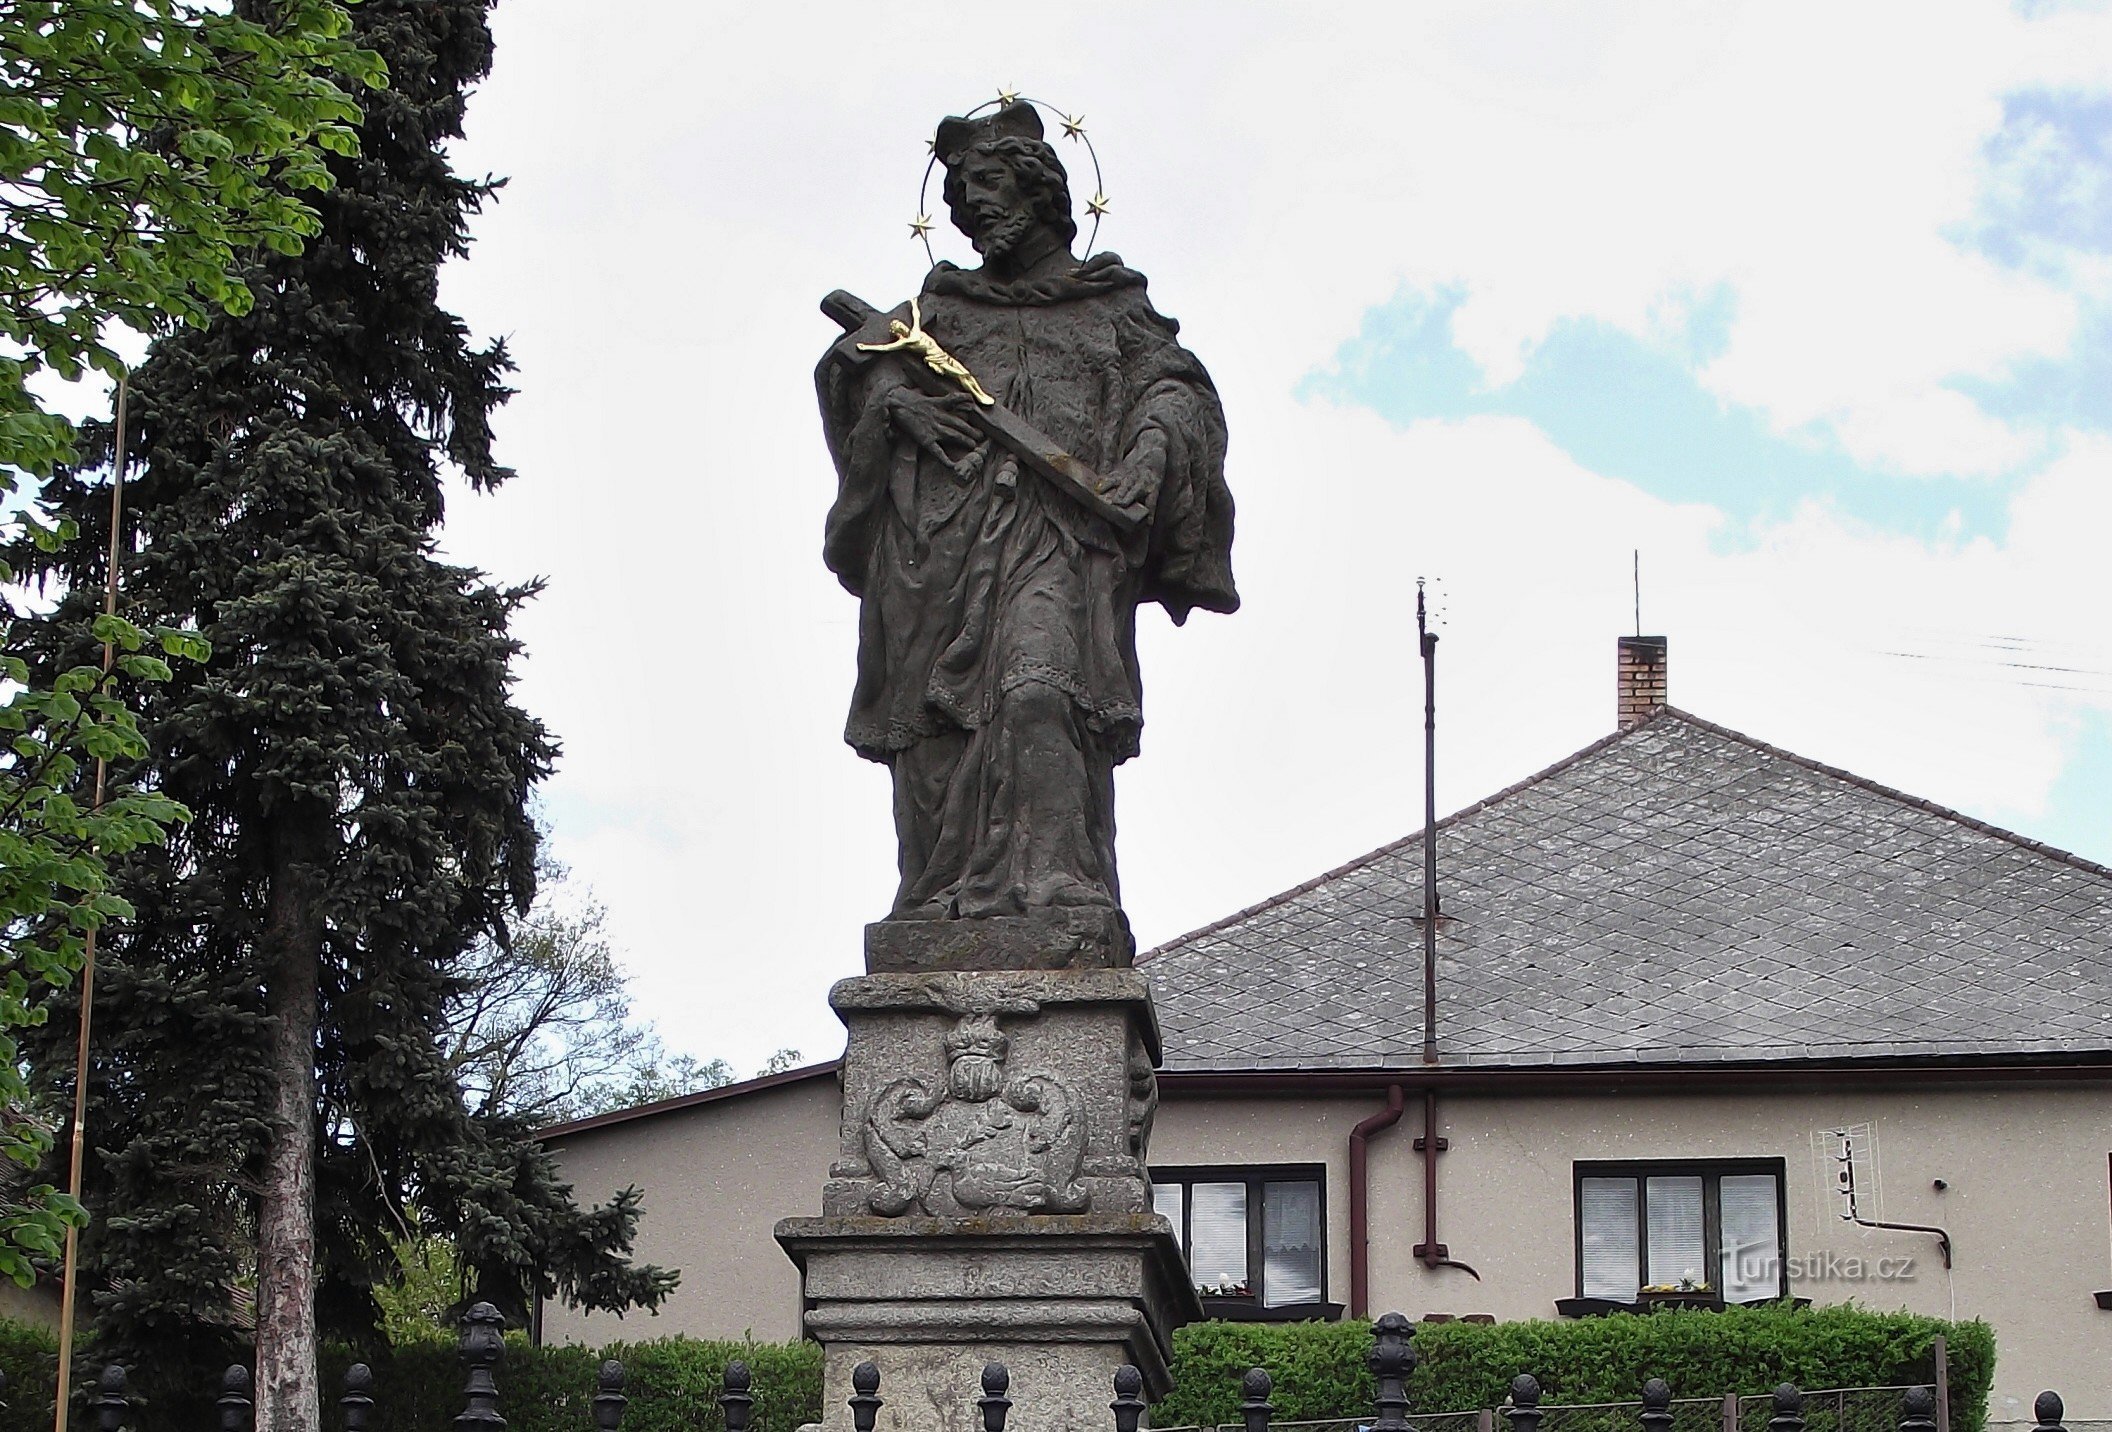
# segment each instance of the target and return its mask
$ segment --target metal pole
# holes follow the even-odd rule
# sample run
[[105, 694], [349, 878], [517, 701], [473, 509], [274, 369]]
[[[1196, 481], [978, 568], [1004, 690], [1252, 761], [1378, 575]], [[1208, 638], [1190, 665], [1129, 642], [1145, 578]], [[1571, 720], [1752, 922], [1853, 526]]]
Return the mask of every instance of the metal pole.
[[[82, 1197], [97, 929], [92, 924], [85, 934], [76, 1058], [68, 1191], [77, 1202]], [[70, 1223], [65, 1232], [62, 1274], [62, 1299], [54, 1414], [56, 1432], [68, 1432], [78, 1269], [78, 1229]], [[108, 617], [116, 615], [119, 580], [123, 480], [125, 471], [129, 381], [128, 374], [120, 374], [117, 389], [109, 544], [104, 611]], [[96, 758], [92, 809], [99, 813], [105, 802], [107, 759]], [[102, 652], [102, 668], [106, 681], [114, 667], [114, 644], [106, 639]]]
[[1435, 687], [1434, 664], [1437, 636], [1429, 630], [1424, 594], [1419, 582], [1417, 618], [1425, 681], [1425, 818], [1423, 836], [1424, 873], [1423, 926], [1424, 1031], [1422, 1057], [1424, 1064], [1438, 1064], [1436, 1009], [1437, 860], [1435, 845]]
[[1951, 1425], [1947, 1349], [1947, 1340], [1944, 1334], [1937, 1334], [1934, 1340], [1935, 1382], [1936, 1403], [1935, 1412], [1938, 1432], [1950, 1432]]

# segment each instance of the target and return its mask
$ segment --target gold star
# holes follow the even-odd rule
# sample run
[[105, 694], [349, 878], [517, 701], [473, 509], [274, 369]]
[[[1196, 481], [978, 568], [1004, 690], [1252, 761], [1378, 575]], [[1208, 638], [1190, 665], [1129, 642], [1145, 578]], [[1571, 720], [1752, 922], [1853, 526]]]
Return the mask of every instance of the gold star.
[[922, 240], [926, 238], [933, 226], [933, 220], [929, 214], [921, 214], [908, 224], [914, 238]]
[[1099, 193], [1089, 200], [1087, 206], [1090, 213], [1096, 216], [1103, 216], [1107, 214], [1111, 203], [1103, 193]]
[[998, 92], [998, 103], [1001, 108], [1018, 102], [1021, 96], [1018, 90], [1001, 86]]
[[1082, 115], [1075, 117], [1064, 115], [1061, 119], [1064, 137], [1075, 139], [1081, 138], [1085, 133], [1084, 123]]

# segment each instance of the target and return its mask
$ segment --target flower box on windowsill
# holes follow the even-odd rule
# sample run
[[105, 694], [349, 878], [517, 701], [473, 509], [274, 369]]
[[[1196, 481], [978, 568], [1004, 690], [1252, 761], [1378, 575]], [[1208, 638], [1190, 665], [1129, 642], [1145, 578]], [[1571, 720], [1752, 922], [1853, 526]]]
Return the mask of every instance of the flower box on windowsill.
[[1345, 1306], [1332, 1302], [1310, 1302], [1266, 1307], [1251, 1297], [1223, 1297], [1204, 1292], [1200, 1299], [1206, 1319], [1247, 1322], [1276, 1321], [1339, 1321]]
[[[1777, 1298], [1756, 1299], [1749, 1303], [1728, 1305], [1720, 1296], [1713, 1293], [1644, 1293], [1631, 1301], [1594, 1297], [1567, 1297], [1554, 1300], [1558, 1315], [1565, 1317], [1588, 1317], [1619, 1313], [1647, 1313], [1663, 1307], [1699, 1308], [1718, 1311], [1728, 1306], [1748, 1306], [1785, 1301]], [[1811, 1301], [1805, 1297], [1786, 1300], [1797, 1307], [1808, 1307]]]

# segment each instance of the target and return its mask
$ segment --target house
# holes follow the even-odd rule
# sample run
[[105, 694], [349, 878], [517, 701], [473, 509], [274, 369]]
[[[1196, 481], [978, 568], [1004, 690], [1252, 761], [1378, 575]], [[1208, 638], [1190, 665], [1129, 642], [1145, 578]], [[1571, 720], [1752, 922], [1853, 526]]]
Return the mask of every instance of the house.
[[[1176, 1226], [1208, 1310], [1225, 1317], [1584, 1316], [1666, 1300], [1708, 1304], [1792, 1297], [1989, 1320], [1999, 1349], [1992, 1419], [2023, 1422], [2040, 1388], [2092, 1384], [2079, 1370], [2112, 1363], [2112, 1098], [2112, 871], [1663, 705], [1664, 643], [1623, 640], [1619, 731], [1437, 825], [1436, 1062], [1424, 1059], [1421, 833], [1152, 950], [1138, 962], [1151, 979], [1167, 1050], [1151, 1153], [1158, 1206]], [[686, 1283], [647, 1331], [786, 1339], [799, 1333], [798, 1279], [770, 1235], [778, 1217], [812, 1212], [839, 1140], [832, 1064], [553, 1128], [548, 1138], [582, 1195], [645, 1190], [641, 1255], [686, 1270]], [[549, 1307], [544, 1336], [597, 1342], [618, 1333], [614, 1320]], [[2072, 1417], [2112, 1418], [2112, 1393], [2074, 1395]]]

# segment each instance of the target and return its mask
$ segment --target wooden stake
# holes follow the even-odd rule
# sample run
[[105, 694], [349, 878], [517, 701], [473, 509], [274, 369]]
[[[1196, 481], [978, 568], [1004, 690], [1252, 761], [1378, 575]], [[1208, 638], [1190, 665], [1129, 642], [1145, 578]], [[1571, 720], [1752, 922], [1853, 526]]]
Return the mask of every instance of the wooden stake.
[[[92, 924], [85, 935], [76, 1059], [68, 1191], [77, 1202], [82, 1198], [84, 1177], [85, 1137], [97, 931]], [[78, 1269], [78, 1229], [70, 1223], [66, 1229], [62, 1270], [62, 1298], [55, 1403], [55, 1432], [68, 1432]], [[117, 388], [109, 547], [104, 610], [106, 616], [116, 616], [121, 552], [122, 489], [125, 468], [129, 385], [128, 374], [120, 376]], [[99, 756], [96, 761], [92, 809], [99, 813], [105, 802], [108, 760]], [[102, 668], [106, 680], [114, 669], [114, 644], [107, 640], [103, 643]]]

